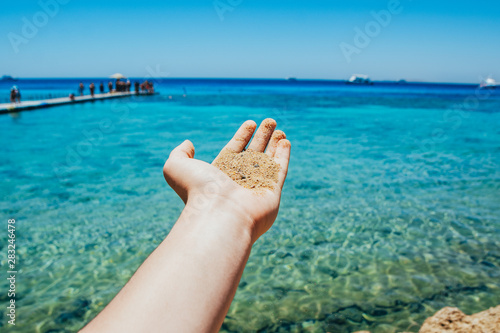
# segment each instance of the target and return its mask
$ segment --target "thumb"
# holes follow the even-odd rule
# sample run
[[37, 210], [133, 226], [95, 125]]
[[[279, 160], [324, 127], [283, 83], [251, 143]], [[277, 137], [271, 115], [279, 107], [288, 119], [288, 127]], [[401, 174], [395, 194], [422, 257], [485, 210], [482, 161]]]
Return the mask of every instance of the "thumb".
[[185, 165], [186, 159], [192, 159], [194, 156], [194, 147], [191, 141], [187, 140], [178, 146], [172, 151], [163, 168], [163, 173], [165, 178], [167, 182], [181, 198], [186, 204], [187, 199], [188, 187], [186, 181], [186, 176]]
[[194, 146], [192, 142], [188, 140], [186, 140], [178, 146], [170, 153], [170, 157], [189, 158], [194, 158], [195, 151]]

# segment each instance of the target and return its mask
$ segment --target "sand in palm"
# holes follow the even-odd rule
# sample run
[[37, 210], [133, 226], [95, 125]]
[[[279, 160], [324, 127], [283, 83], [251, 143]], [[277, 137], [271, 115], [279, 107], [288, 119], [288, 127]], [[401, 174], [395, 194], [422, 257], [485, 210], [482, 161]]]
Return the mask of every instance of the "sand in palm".
[[278, 174], [280, 167], [273, 159], [264, 153], [248, 150], [237, 153], [225, 148], [214, 163], [214, 165], [230, 177], [234, 181], [245, 188], [252, 189], [274, 189], [278, 180]]

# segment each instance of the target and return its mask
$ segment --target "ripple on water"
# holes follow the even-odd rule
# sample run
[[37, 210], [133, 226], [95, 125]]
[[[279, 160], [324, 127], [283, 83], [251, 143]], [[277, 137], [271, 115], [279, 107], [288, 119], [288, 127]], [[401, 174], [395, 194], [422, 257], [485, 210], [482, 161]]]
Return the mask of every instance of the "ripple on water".
[[[5, 163], [0, 169], [5, 181], [0, 208], [4, 214], [18, 218], [19, 304], [24, 317], [18, 328], [19, 332], [53, 332], [76, 331], [97, 314], [126, 282], [141, 263], [166, 235], [182, 209], [182, 203], [165, 184], [161, 170], [163, 162], [172, 148], [185, 138], [190, 138], [197, 148], [197, 156], [209, 161], [238, 124], [249, 117], [258, 121], [268, 116], [270, 108], [285, 108], [286, 119], [278, 124], [292, 141], [293, 153], [279, 216], [273, 228], [256, 243], [221, 332], [349, 332], [366, 329], [376, 332], [416, 331], [425, 318], [446, 305], [457, 306], [467, 313], [476, 312], [497, 304], [500, 297], [500, 209], [498, 204], [499, 176], [499, 113], [469, 113], [467, 125], [455, 130], [443, 123], [444, 101], [437, 98], [423, 109], [411, 109], [403, 101], [391, 102], [389, 107], [359, 107], [360, 101], [353, 97], [296, 98], [292, 95], [271, 94], [255, 98], [220, 95], [208, 98], [215, 107], [204, 107], [207, 101], [199, 96], [183, 103], [167, 104], [158, 98], [125, 119], [110, 111], [108, 103], [90, 104], [84, 113], [69, 112], [66, 107], [25, 114], [16, 124], [4, 116], [0, 121], [1, 133], [10, 133], [14, 147], [6, 150]], [[61, 146], [73, 148], [84, 138], [78, 133], [98, 126], [101, 116], [113, 120], [116, 128], [75, 165], [64, 165], [67, 153]], [[421, 145], [437, 128], [444, 129], [447, 139], [430, 145]], [[38, 142], [40, 132], [59, 134], [45, 137], [44, 150], [34, 150], [29, 143]], [[37, 126], [38, 131], [11, 131], [26, 122]], [[486, 133], [488, 139], [479, 138], [477, 133]], [[0, 288], [5, 291], [6, 281], [0, 281]], [[207, 136], [207, 123], [214, 130]], [[8, 300], [0, 296], [0, 306]]]

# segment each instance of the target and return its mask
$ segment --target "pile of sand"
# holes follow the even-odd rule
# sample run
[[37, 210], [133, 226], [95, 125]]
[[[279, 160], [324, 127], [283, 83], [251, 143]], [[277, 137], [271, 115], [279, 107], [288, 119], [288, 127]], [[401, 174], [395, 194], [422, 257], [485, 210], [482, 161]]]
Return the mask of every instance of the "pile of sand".
[[[419, 333], [500, 333], [500, 304], [498, 306], [469, 316], [465, 314], [457, 308], [451, 307], [446, 307], [436, 312], [433, 316], [426, 319], [419, 331]], [[367, 331], [359, 331], [355, 333], [371, 333]]]
[[274, 160], [264, 153], [248, 150], [238, 153], [233, 152], [225, 148], [213, 164], [237, 183], [242, 186], [249, 189], [274, 189], [277, 183], [280, 167]]

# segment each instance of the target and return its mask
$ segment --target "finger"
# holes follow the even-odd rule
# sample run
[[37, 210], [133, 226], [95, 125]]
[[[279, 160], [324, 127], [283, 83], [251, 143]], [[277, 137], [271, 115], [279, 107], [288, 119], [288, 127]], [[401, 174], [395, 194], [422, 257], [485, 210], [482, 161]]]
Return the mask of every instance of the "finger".
[[178, 146], [170, 153], [170, 157], [190, 158], [194, 158], [195, 151], [194, 146], [192, 142], [188, 140], [186, 140]]
[[194, 147], [191, 141], [186, 140], [178, 146], [172, 151], [163, 168], [163, 173], [164, 177], [167, 182], [181, 198], [186, 204], [187, 201], [187, 188], [185, 185], [182, 174], [184, 162], [182, 159], [190, 159], [194, 157], [195, 152]]
[[286, 139], [286, 135], [283, 131], [279, 130], [277, 130], [273, 132], [272, 136], [267, 148], [266, 153], [269, 157], [274, 157], [276, 150], [278, 146], [278, 142], [283, 139]]
[[239, 153], [244, 149], [250, 140], [256, 128], [256, 123], [251, 120], [246, 120], [240, 127], [233, 137], [229, 142], [223, 149], [230, 149], [231, 151]]
[[259, 152], [264, 152], [265, 149], [271, 137], [273, 132], [276, 127], [276, 120], [268, 118], [262, 122], [257, 131], [248, 148], [249, 149]]
[[286, 139], [283, 139], [279, 141], [274, 158], [275, 162], [280, 165], [280, 170], [278, 176], [278, 187], [282, 188], [287, 175], [288, 167], [289, 163], [291, 146], [290, 141]]

